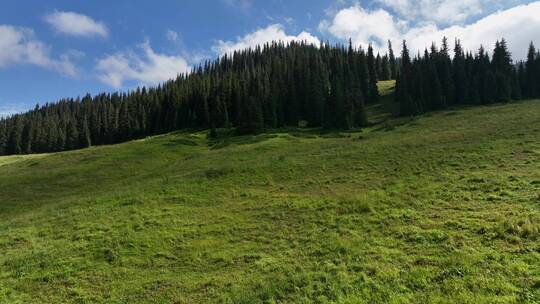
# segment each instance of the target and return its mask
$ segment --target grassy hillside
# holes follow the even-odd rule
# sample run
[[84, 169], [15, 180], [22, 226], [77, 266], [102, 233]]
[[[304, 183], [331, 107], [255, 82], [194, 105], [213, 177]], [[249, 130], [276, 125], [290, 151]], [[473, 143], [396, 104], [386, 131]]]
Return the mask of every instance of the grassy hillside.
[[178, 133], [112, 146], [96, 147], [80, 151], [36, 156], [0, 158], [0, 303], [426, 303], [540, 303], [540, 100], [442, 112], [414, 119], [391, 120], [361, 132], [335, 133], [321, 136], [307, 130], [208, 141], [203, 133]]

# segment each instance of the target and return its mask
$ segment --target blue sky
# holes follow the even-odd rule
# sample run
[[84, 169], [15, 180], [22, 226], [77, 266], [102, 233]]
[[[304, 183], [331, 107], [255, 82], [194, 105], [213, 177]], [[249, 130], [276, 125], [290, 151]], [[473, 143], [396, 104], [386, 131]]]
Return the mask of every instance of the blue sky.
[[384, 42], [390, 38], [397, 47], [401, 39], [407, 39], [414, 50], [419, 49], [433, 41], [439, 41], [443, 36], [463, 38], [465, 47], [475, 49], [481, 44], [490, 44], [504, 35], [510, 42], [510, 48], [516, 58], [522, 57], [530, 40], [540, 43], [540, 1], [510, 0], [377, 0], [370, 1], [324, 0], [166, 0], [154, 1], [144, 0], [84, 1], [62, 0], [3, 0], [0, 4], [0, 116], [32, 108], [35, 104], [55, 101], [63, 97], [74, 97], [106, 91], [127, 90], [139, 85], [153, 85], [188, 70], [202, 60], [214, 58], [223, 53], [272, 40], [305, 40], [316, 43], [320, 40], [343, 42], [351, 38], [356, 45], [374, 44], [377, 49], [384, 53]]

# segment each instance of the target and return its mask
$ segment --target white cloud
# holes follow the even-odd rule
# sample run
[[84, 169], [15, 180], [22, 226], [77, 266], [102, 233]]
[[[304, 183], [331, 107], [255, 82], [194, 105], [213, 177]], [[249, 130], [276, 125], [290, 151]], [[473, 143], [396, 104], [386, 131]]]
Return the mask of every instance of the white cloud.
[[483, 4], [487, 2], [491, 3], [499, 0], [379, 0], [377, 1], [387, 8], [394, 11], [402, 18], [409, 20], [419, 19], [436, 22], [442, 24], [461, 22], [472, 16], [479, 15], [483, 10]]
[[120, 52], [98, 60], [96, 68], [100, 74], [99, 79], [103, 82], [115, 88], [121, 88], [126, 81], [136, 81], [142, 85], [154, 85], [171, 79], [175, 77], [179, 74], [189, 72], [190, 68], [186, 60], [181, 56], [172, 56], [164, 54], [157, 54], [151, 47], [148, 41], [137, 47], [142, 51], [142, 55], [136, 53], [132, 51]]
[[166, 39], [172, 42], [177, 42], [179, 37], [179, 34], [175, 31], [169, 29], [166, 33]]
[[15, 27], [7, 25], [0, 25], [0, 68], [12, 65], [21, 64], [29, 64], [38, 66], [59, 72], [67, 76], [75, 77], [76, 73], [76, 69], [71, 61], [72, 53], [62, 55], [57, 59], [50, 57], [50, 47], [44, 43], [38, 40], [34, 37], [34, 33], [31, 29]]
[[331, 21], [324, 21], [320, 23], [319, 28], [321, 31], [328, 32], [334, 36], [343, 40], [352, 39], [355, 44], [365, 46], [372, 42], [379, 46], [383, 46], [388, 39], [397, 39], [401, 34], [404, 24], [395, 19], [390, 13], [382, 9], [371, 11], [366, 10], [358, 5], [352, 7], [343, 9], [337, 12]]
[[50, 14], [45, 17], [46, 22], [50, 24], [55, 30], [61, 33], [69, 35], [82, 37], [95, 36], [100, 36], [106, 38], [108, 35], [108, 29], [103, 23], [94, 20], [88, 16], [72, 12], [67, 12], [57, 11], [51, 14]]
[[507, 9], [525, 2], [532, 2], [529, 0], [377, 0], [375, 1], [390, 11], [395, 13], [402, 19], [415, 23], [433, 23], [444, 26], [461, 24], [473, 18], [483, 17], [497, 11]]
[[246, 35], [242, 37], [238, 37], [236, 41], [227, 41], [219, 40], [213, 49], [216, 53], [222, 54], [231, 53], [235, 51], [249, 48], [253, 48], [259, 45], [263, 45], [266, 43], [274, 41], [281, 41], [287, 43], [294, 41], [304, 41], [308, 43], [318, 45], [320, 42], [318, 38], [305, 31], [296, 36], [288, 35], [285, 33], [284, 28], [281, 24], [274, 24], [265, 28], [259, 29], [252, 33]]
[[406, 37], [410, 44], [417, 49], [433, 41], [439, 41], [441, 37], [445, 36], [451, 39], [457, 38], [462, 40], [463, 45], [466, 49], [473, 50], [477, 49], [481, 44], [491, 49], [495, 41], [504, 37], [509, 43], [509, 50], [514, 54], [514, 58], [520, 59], [526, 56], [528, 44], [532, 40], [538, 44], [540, 41], [540, 33], [537, 28], [540, 28], [540, 1], [526, 5], [522, 5], [509, 9], [495, 13], [479, 20], [475, 23], [463, 26], [455, 26], [439, 29], [433, 26], [429, 26], [409, 31]]
[[320, 29], [342, 40], [352, 38], [355, 44], [364, 46], [373, 41], [375, 48], [384, 49], [386, 40], [391, 39], [395, 45], [399, 45], [402, 39], [407, 40], [409, 46], [414, 52], [421, 51], [433, 42], [440, 42], [445, 35], [452, 43], [455, 38], [461, 39], [464, 47], [470, 50], [476, 50], [481, 44], [490, 49], [495, 41], [504, 37], [508, 40], [510, 50], [518, 60], [526, 55], [528, 43], [532, 40], [540, 44], [540, 32], [536, 29], [540, 28], [540, 1], [525, 5], [521, 5], [494, 13], [467, 25], [456, 25], [440, 28], [434, 23], [426, 23], [412, 28], [405, 20], [394, 18], [387, 12], [383, 10], [367, 11], [358, 6], [344, 9], [336, 13], [332, 20], [321, 22]]
[[24, 112], [24, 111], [28, 110], [28, 107], [24, 105], [11, 103], [6, 103], [2, 102], [0, 106], [0, 119], [3, 118], [16, 114]]

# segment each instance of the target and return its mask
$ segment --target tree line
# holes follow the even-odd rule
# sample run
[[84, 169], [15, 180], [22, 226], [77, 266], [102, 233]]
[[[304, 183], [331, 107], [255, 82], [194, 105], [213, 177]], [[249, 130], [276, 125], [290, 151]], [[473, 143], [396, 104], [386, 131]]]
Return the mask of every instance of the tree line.
[[14, 115], [0, 121], [0, 154], [18, 154], [52, 152], [82, 148], [94, 145], [111, 144], [182, 129], [208, 129], [227, 128], [235, 127], [239, 134], [257, 133], [269, 128], [297, 126], [301, 120], [311, 127], [338, 128], [352, 128], [366, 125], [365, 103], [378, 101], [377, 79], [391, 79], [397, 75], [397, 63], [392, 51], [383, 57], [374, 55], [371, 45], [367, 51], [351, 46], [323, 44], [317, 46], [299, 42], [287, 43], [275, 42], [262, 46], [235, 52], [202, 64], [190, 72], [156, 87], [141, 87], [127, 93], [100, 94], [95, 96], [86, 95], [82, 98], [65, 99], [40, 106], [26, 113]]
[[434, 44], [422, 53], [411, 59], [406, 42], [403, 42], [403, 49], [401, 55], [401, 68], [397, 78], [395, 99], [399, 104], [399, 115], [404, 116], [412, 116], [457, 105], [477, 105], [540, 97], [540, 55], [531, 41], [526, 62], [521, 61], [514, 64], [505, 40], [496, 41], [491, 58], [482, 45], [475, 54], [464, 51], [460, 40], [455, 39], [453, 59], [451, 58], [448, 40], [444, 38], [440, 49]]
[[217, 128], [235, 128], [239, 134], [249, 134], [280, 127], [304, 125], [329, 129], [347, 129], [366, 126], [367, 122], [365, 105], [379, 101], [378, 80], [397, 79], [395, 99], [399, 106], [399, 116], [411, 116], [456, 105], [493, 103], [515, 99], [540, 97], [540, 55], [531, 42], [527, 61], [514, 64], [504, 39], [496, 43], [492, 57], [482, 47], [474, 54], [464, 51], [460, 41], [456, 39], [453, 57], [445, 38], [440, 49], [434, 45], [412, 59], [404, 41], [400, 58], [395, 57], [390, 41], [387, 55], [375, 54], [371, 45], [366, 50], [348, 45], [322, 43], [318, 46], [299, 42], [275, 42], [254, 48], [238, 51], [201, 64], [190, 72], [155, 87], [141, 87], [129, 92], [104, 93], [93, 96], [66, 99], [36, 107], [28, 112], [14, 115], [0, 120], [0, 155], [65, 151], [94, 145], [111, 144], [182, 129], [209, 129], [214, 136]]

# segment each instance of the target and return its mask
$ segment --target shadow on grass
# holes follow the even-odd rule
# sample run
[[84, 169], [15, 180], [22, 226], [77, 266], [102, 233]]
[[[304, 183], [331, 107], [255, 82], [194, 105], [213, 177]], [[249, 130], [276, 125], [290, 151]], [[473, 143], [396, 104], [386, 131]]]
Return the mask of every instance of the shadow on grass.
[[186, 138], [174, 138], [176, 139], [172, 139], [163, 144], [163, 146], [169, 147], [180, 146], [178, 145], [189, 146], [198, 146], [199, 144], [198, 142], [192, 139]]
[[209, 145], [211, 150], [217, 150], [225, 148], [231, 145], [246, 145], [258, 143], [266, 141], [273, 138], [277, 138], [277, 135], [271, 134], [260, 134], [262, 135], [248, 136], [244, 135], [244, 136], [231, 137], [226, 139], [210, 140]]
[[333, 138], [345, 138], [352, 137], [352, 134], [358, 133], [362, 133], [363, 129], [354, 129], [345, 131], [336, 129], [326, 130], [319, 128], [290, 128], [268, 129], [263, 133], [252, 135], [238, 135], [234, 129], [220, 129], [216, 130], [216, 137], [211, 139], [208, 135], [207, 143], [211, 150], [218, 150], [233, 145], [245, 145], [259, 143], [275, 138], [282, 137], [292, 139], [309, 139], [324, 138], [328, 139]]
[[388, 120], [384, 122], [378, 127], [372, 130], [375, 132], [389, 132], [394, 130], [399, 127], [415, 125], [416, 123], [417, 117], [405, 117], [407, 118], [402, 118], [390, 120]]

